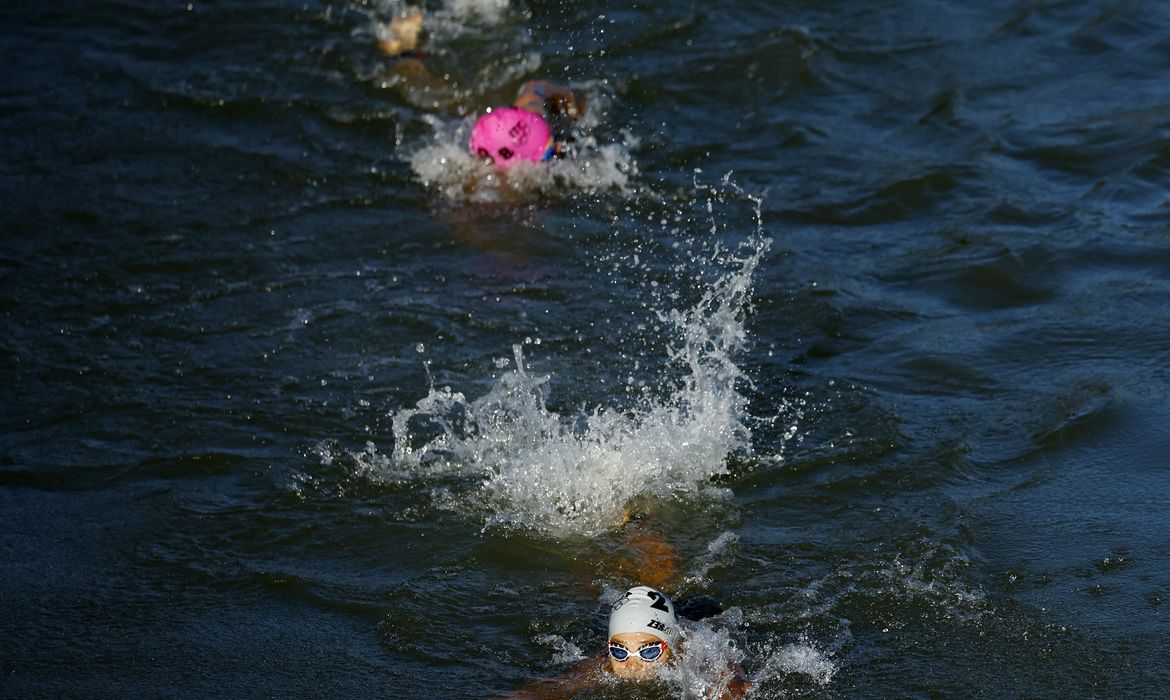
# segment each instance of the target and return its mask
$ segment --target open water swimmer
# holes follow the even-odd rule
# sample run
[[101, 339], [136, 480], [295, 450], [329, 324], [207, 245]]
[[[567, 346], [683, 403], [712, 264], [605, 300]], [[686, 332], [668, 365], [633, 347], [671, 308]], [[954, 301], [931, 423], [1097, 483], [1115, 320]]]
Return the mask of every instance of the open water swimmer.
[[733, 655], [730, 640], [723, 638], [724, 648], [713, 662], [701, 662], [688, 656], [688, 637], [694, 642], [705, 637], [700, 626], [690, 624], [725, 612], [711, 596], [695, 596], [677, 605], [662, 589], [677, 589], [684, 584], [674, 547], [664, 539], [657, 528], [646, 528], [644, 515], [631, 516], [628, 510], [622, 527], [627, 530], [624, 547], [628, 556], [615, 557], [602, 566], [603, 575], [642, 583], [631, 587], [610, 602], [603, 653], [577, 662], [562, 676], [537, 681], [504, 697], [546, 700], [571, 697], [578, 692], [608, 683], [637, 683], [672, 682], [671, 675], [678, 675], [680, 665], [694, 670], [701, 666], [702, 686], [698, 696], [710, 700], [737, 700], [753, 685]]
[[[341, 698], [345, 700], [480, 700], [508, 695], [585, 700], [696, 700], [724, 695], [739, 663], [752, 683], [742, 700], [1157, 699], [1170, 685], [1170, 1], [885, 0], [881, 2], [424, 0], [16, 2], [0, 3], [0, 153], [0, 698]], [[543, 77], [570, 88], [587, 106], [576, 119], [540, 104], [562, 156], [501, 166], [472, 153], [472, 129], [487, 109], [511, 108], [528, 83]], [[679, 625], [675, 635], [609, 620], [613, 604], [639, 585], [666, 595]], [[724, 609], [694, 619], [698, 598]], [[392, 17], [422, 11], [391, 33]]]
[[582, 111], [579, 99], [567, 88], [546, 80], [537, 80], [526, 83], [510, 107], [499, 107], [491, 109], [476, 121], [470, 140], [470, 148], [473, 154], [499, 167], [505, 168], [523, 161], [539, 162], [548, 160], [561, 153], [561, 144], [554, 137], [550, 117], [562, 115], [575, 119]]
[[[514, 699], [545, 700], [570, 697], [586, 688], [613, 680], [638, 682], [653, 680], [672, 664], [685, 647], [679, 616], [674, 603], [666, 594], [648, 586], [637, 586], [628, 590], [612, 604], [609, 614], [605, 655], [580, 662], [564, 677], [540, 681], [527, 688], [503, 696]], [[738, 664], [729, 664], [722, 672], [712, 691], [703, 696], [707, 700], [737, 700], [745, 695], [752, 684]]]
[[[562, 120], [575, 119], [584, 112], [584, 101], [567, 88], [548, 80], [531, 80], [524, 84], [510, 105], [492, 107], [479, 117], [471, 131], [468, 148], [473, 155], [501, 169], [508, 168], [518, 163], [547, 161], [563, 152], [563, 142], [555, 137], [554, 133]], [[378, 32], [378, 44], [383, 53], [402, 64], [402, 73], [428, 73], [421, 61], [425, 54], [417, 49], [422, 33], [424, 16], [421, 10], [413, 9], [398, 15], [385, 25], [381, 25]]]

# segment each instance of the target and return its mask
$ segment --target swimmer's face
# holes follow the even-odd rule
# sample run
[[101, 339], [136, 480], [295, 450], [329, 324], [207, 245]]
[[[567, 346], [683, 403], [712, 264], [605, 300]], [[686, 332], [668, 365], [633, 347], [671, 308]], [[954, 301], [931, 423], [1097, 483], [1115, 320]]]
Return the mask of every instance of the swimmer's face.
[[608, 664], [613, 673], [621, 678], [636, 679], [643, 678], [653, 675], [659, 667], [666, 663], [670, 654], [670, 649], [666, 648], [660, 657], [651, 662], [644, 661], [638, 653], [640, 649], [649, 644], [657, 644], [663, 641], [659, 638], [648, 633], [633, 632], [629, 633], [619, 633], [610, 638], [610, 644], [618, 644], [625, 648], [629, 653], [625, 661], [617, 661], [612, 654], [608, 654]]

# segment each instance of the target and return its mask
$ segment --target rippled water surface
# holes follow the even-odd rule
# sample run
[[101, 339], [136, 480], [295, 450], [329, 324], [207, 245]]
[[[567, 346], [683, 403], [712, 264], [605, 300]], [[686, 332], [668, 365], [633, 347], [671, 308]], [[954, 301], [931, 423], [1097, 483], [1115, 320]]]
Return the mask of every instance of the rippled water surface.
[[[566, 671], [602, 648], [606, 602], [641, 576], [628, 565], [639, 537], [667, 543], [677, 554], [674, 597], [713, 596], [726, 612], [690, 625], [676, 666], [655, 686], [600, 684], [579, 697], [701, 697], [713, 669], [738, 659], [756, 681], [751, 697], [1158, 697], [1169, 688], [1170, 509], [1170, 4], [1138, 1], [613, 3], [462, 0], [429, 3], [421, 74], [376, 51], [377, 24], [400, 8], [391, 2], [155, 2], [106, 0], [0, 6], [0, 581], [0, 693], [6, 697], [494, 697]], [[572, 157], [499, 176], [464, 153], [473, 118], [538, 76], [569, 83], [588, 102], [585, 116], [565, 133]]]

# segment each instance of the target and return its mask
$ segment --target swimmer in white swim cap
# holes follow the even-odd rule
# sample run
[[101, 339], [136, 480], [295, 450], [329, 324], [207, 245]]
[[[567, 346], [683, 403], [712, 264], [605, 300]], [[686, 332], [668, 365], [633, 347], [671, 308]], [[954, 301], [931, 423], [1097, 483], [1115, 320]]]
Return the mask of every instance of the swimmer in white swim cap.
[[[535, 682], [524, 690], [508, 693], [502, 697], [513, 699], [546, 700], [569, 697], [602, 681], [604, 675], [611, 674], [625, 680], [637, 681], [650, 678], [672, 661], [680, 639], [679, 617], [674, 604], [666, 594], [648, 586], [637, 586], [626, 591], [611, 607], [608, 624], [607, 651], [605, 658], [600, 660], [595, 657], [576, 664], [567, 676]], [[752, 684], [739, 665], [733, 662], [722, 672], [718, 690], [713, 694], [703, 696], [704, 700], [738, 700], [745, 695]]]
[[665, 594], [647, 586], [638, 586], [629, 590], [613, 604], [609, 618], [608, 631], [608, 667], [615, 675], [625, 678], [642, 678], [653, 674], [656, 669], [667, 662], [678, 641], [679, 635], [678, 621], [673, 603]]

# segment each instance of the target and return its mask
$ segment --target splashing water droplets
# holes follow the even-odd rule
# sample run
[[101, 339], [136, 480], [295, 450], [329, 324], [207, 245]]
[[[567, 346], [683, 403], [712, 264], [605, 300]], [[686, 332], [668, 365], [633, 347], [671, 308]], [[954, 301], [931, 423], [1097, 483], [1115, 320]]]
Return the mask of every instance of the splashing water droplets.
[[733, 676], [730, 669], [744, 660], [744, 653], [733, 641], [731, 631], [737, 623], [737, 610], [731, 610], [718, 617], [705, 620], [685, 630], [684, 642], [678, 646], [679, 654], [675, 664], [662, 668], [661, 675], [679, 697], [688, 698], [719, 698], [726, 691]]
[[[735, 250], [716, 249], [714, 258], [723, 272], [708, 285], [691, 308], [652, 311], [673, 339], [666, 350], [673, 379], [662, 379], [656, 392], [640, 392], [636, 407], [602, 406], [563, 416], [546, 408], [549, 377], [530, 374], [521, 344], [513, 345], [512, 359], [495, 362], [502, 372], [489, 392], [472, 402], [449, 388], [433, 389], [413, 407], [391, 413], [394, 436], [393, 458], [381, 466], [384, 478], [397, 480], [455, 476], [464, 480], [463, 509], [482, 519], [485, 527], [537, 529], [554, 536], [589, 535], [620, 525], [632, 498], [726, 498], [728, 491], [712, 485], [712, 478], [727, 473], [727, 456], [751, 450], [751, 431], [747, 424], [746, 400], [736, 388], [745, 378], [733, 359], [746, 340], [744, 324], [754, 270], [769, 245], [759, 222], [759, 201], [748, 197], [755, 205], [756, 227], [753, 235]], [[379, 471], [372, 467], [365, 475], [377, 480]]]
[[809, 640], [802, 638], [799, 642], [778, 645], [773, 649], [766, 650], [763, 660], [756, 672], [755, 679], [761, 686], [780, 680], [789, 675], [798, 674], [806, 677], [812, 682], [821, 687], [828, 686], [839, 669], [829, 653], [819, 648]]

